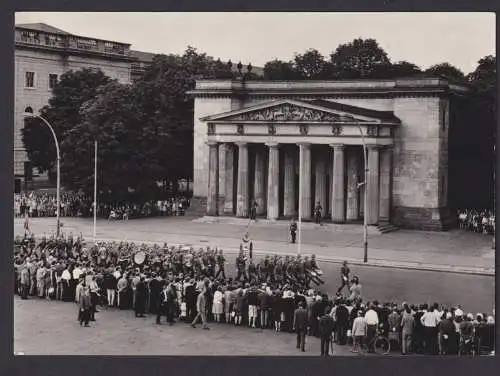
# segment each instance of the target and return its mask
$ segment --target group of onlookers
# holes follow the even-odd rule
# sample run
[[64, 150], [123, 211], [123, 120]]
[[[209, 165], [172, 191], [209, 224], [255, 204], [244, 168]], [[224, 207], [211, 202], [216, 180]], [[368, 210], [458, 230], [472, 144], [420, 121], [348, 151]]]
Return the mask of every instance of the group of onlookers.
[[494, 212], [490, 210], [485, 210], [465, 209], [459, 211], [458, 215], [458, 219], [459, 225], [461, 230], [467, 231], [486, 234], [495, 234], [495, 216]]
[[[87, 248], [82, 238], [75, 239], [71, 237], [58, 239], [45, 239], [37, 243], [33, 238], [17, 239], [15, 252], [16, 290], [23, 300], [29, 296], [66, 301], [76, 301], [78, 305], [78, 319], [83, 326], [96, 319], [97, 307], [133, 309], [136, 317], [143, 317], [147, 313], [156, 316], [156, 323], [160, 325], [162, 316], [166, 316], [167, 323], [172, 325], [177, 321], [184, 321], [195, 327], [200, 318], [205, 329], [209, 329], [209, 323], [223, 323], [254, 328], [271, 329], [277, 332], [297, 333], [297, 348], [305, 351], [306, 336], [321, 338], [321, 355], [328, 355], [331, 340], [340, 345], [352, 344], [351, 352], [374, 352], [376, 337], [380, 335], [389, 340], [394, 348], [405, 354], [413, 353], [435, 355], [491, 353], [494, 349], [495, 322], [493, 316], [485, 313], [467, 314], [460, 307], [446, 308], [435, 303], [431, 306], [421, 305], [369, 302], [363, 301], [358, 276], [349, 283], [342, 280], [342, 285], [333, 296], [313, 288], [298, 288], [287, 283], [258, 282], [226, 276], [224, 269], [225, 262], [216, 262], [217, 273], [195, 272], [187, 273], [176, 266], [176, 254], [196, 254], [185, 247], [134, 247], [132, 243], [113, 244], [99, 243]], [[144, 261], [135, 259], [138, 250], [147, 252]], [[349, 295], [342, 295], [345, 286]]]
[[[101, 218], [118, 219], [124, 219], [157, 216], [174, 216], [183, 215], [189, 206], [189, 199], [184, 196], [177, 196], [161, 200], [151, 200], [139, 203], [130, 202], [98, 203], [97, 216]], [[56, 194], [42, 191], [34, 191], [27, 194], [23, 193], [14, 195], [14, 214], [16, 218], [23, 217], [27, 214], [31, 217], [55, 217], [57, 205], [56, 200]], [[64, 191], [60, 195], [60, 216], [65, 217], [89, 217], [93, 215], [93, 199], [81, 193]]]

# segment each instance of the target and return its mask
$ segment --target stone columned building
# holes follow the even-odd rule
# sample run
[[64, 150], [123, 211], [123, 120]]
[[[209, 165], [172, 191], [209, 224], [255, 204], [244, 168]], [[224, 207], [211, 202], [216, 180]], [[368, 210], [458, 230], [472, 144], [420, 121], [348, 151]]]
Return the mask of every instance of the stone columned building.
[[[432, 230], [446, 229], [450, 222], [448, 202], [448, 141], [450, 125], [450, 102], [455, 95], [465, 95], [468, 89], [438, 78], [411, 78], [391, 80], [315, 81], [282, 82], [233, 80], [199, 80], [191, 94], [195, 99], [194, 124], [194, 174], [193, 207], [211, 216], [223, 215], [247, 217], [253, 201], [257, 203], [257, 215], [271, 220], [298, 216], [299, 188], [302, 193], [302, 220], [311, 220], [316, 204], [320, 204], [325, 218], [335, 223], [359, 222], [366, 214], [369, 225], [393, 224], [409, 228]], [[363, 200], [365, 188], [368, 196], [367, 208]], [[363, 185], [365, 167], [368, 171], [368, 180]], [[367, 152], [365, 163], [364, 146]]]

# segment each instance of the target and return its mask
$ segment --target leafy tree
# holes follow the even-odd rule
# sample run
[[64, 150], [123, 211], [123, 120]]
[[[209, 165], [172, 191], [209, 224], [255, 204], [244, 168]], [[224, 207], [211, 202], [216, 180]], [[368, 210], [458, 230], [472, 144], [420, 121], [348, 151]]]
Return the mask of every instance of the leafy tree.
[[286, 62], [277, 59], [267, 62], [264, 66], [264, 80], [293, 80], [298, 79], [299, 75], [294, 66], [293, 62]]
[[423, 73], [422, 72], [419, 67], [412, 63], [405, 61], [401, 61], [390, 65], [391, 78], [406, 77], [410, 77], [419, 74]]
[[[93, 69], [83, 69], [78, 71], [69, 71], [60, 76], [60, 80], [53, 90], [53, 95], [49, 101], [49, 104], [40, 110], [40, 115], [46, 119], [53, 127], [60, 144], [66, 136], [66, 132], [76, 126], [80, 121], [79, 108], [87, 101], [95, 97], [99, 87], [108, 83], [112, 80], [101, 71]], [[55, 147], [47, 147], [47, 145], [53, 145], [54, 141], [50, 132], [44, 124], [40, 124], [41, 120], [33, 118], [26, 121], [24, 129], [22, 131], [22, 139], [28, 155], [34, 167], [38, 168], [40, 172], [48, 171], [54, 166], [56, 159], [56, 151]]]
[[430, 75], [443, 77], [455, 81], [461, 82], [465, 81], [465, 77], [464, 73], [457, 68], [448, 63], [441, 63], [432, 66], [425, 71], [425, 73]]
[[304, 79], [320, 79], [324, 78], [324, 70], [326, 62], [323, 56], [315, 49], [309, 49], [303, 54], [296, 54], [294, 58], [294, 65], [295, 69], [300, 77]]
[[339, 45], [335, 51], [330, 56], [336, 78], [379, 78], [380, 76], [387, 75], [387, 68], [391, 64], [387, 54], [378, 44], [376, 40], [372, 39], [363, 39], [359, 38], [348, 43]]

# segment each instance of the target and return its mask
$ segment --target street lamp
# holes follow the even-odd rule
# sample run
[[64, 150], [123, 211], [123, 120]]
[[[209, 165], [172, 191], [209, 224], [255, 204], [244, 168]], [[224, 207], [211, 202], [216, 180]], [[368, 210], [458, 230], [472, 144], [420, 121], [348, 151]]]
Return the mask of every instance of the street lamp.
[[367, 189], [368, 173], [369, 169], [368, 168], [368, 160], [367, 149], [364, 137], [363, 131], [359, 123], [356, 120], [356, 124], [358, 128], [360, 133], [363, 146], [364, 170], [364, 182], [358, 184], [358, 188], [364, 185], [364, 204], [363, 227], [363, 237], [364, 255], [363, 262], [366, 263], [368, 262], [368, 234], [367, 230], [368, 224], [367, 219], [368, 195]]
[[59, 144], [57, 139], [56, 134], [53, 128], [48, 121], [41, 116], [28, 112], [24, 112], [22, 116], [27, 117], [38, 118], [44, 122], [50, 130], [53, 136], [56, 147], [57, 157], [57, 177], [56, 200], [56, 218], [57, 222], [56, 229], [56, 238], [60, 237], [59, 236], [60, 230], [60, 153]]

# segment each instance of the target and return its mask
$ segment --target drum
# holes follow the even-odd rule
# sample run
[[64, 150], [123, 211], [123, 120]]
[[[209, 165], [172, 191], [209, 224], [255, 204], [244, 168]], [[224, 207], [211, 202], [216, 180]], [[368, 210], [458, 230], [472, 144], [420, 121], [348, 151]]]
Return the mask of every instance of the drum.
[[145, 262], [146, 258], [146, 253], [143, 251], [139, 251], [135, 253], [133, 259], [136, 264], [141, 265]]

